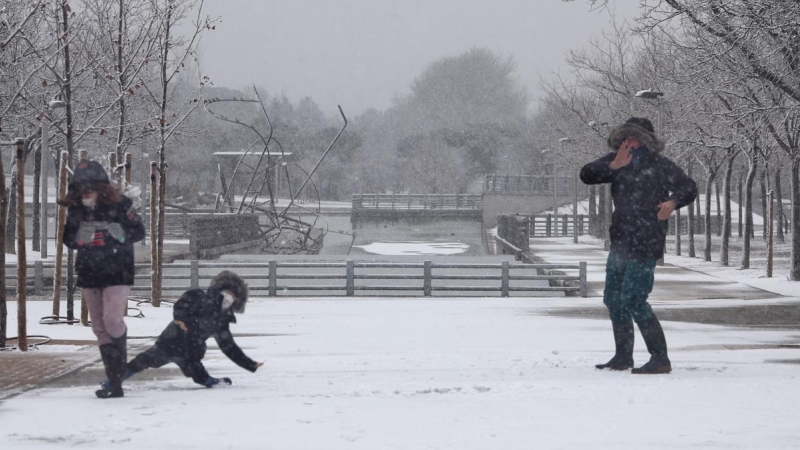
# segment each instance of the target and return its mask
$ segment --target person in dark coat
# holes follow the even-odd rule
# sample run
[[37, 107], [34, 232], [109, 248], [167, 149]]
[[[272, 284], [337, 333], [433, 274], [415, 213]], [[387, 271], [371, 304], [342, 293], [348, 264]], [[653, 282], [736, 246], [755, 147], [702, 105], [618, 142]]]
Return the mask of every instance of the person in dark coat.
[[664, 332], [647, 299], [653, 287], [656, 262], [663, 256], [669, 217], [674, 210], [692, 203], [698, 194], [696, 184], [673, 161], [660, 154], [665, 146], [655, 134], [652, 124], [648, 119], [634, 117], [612, 131], [606, 141], [612, 152], [584, 166], [579, 176], [585, 184], [610, 183], [614, 207], [610, 231], [610, 251], [607, 262], [604, 295], [603, 300], [609, 311], [616, 347], [615, 355], [607, 363], [596, 365], [599, 369], [626, 370], [634, 366], [633, 356], [634, 334], [632, 319], [637, 323], [651, 357], [647, 363], [631, 372], [640, 374], [669, 373], [672, 369]]
[[153, 346], [133, 359], [128, 364], [125, 379], [148, 368], [157, 368], [169, 363], [175, 363], [186, 377], [190, 377], [196, 383], [210, 388], [223, 382], [228, 385], [232, 384], [231, 379], [225, 377], [220, 379], [210, 376], [202, 363], [206, 350], [206, 340], [213, 335], [222, 352], [236, 364], [253, 373], [264, 363], [258, 363], [246, 356], [234, 340], [230, 330], [230, 323], [236, 323], [235, 313], [243, 313], [246, 305], [248, 288], [243, 279], [231, 271], [223, 271], [213, 278], [208, 290], [192, 289], [185, 292], [173, 306], [173, 320], [162, 332]]
[[77, 250], [76, 266], [77, 278], [76, 285], [81, 288], [89, 309], [92, 329], [97, 338], [106, 373], [109, 380], [108, 388], [97, 391], [96, 395], [101, 398], [123, 397], [121, 382], [127, 360], [127, 349], [126, 342], [127, 328], [124, 322], [125, 307], [134, 278], [134, 244], [145, 237], [144, 227], [131, 199], [121, 194], [117, 188], [110, 183], [109, 178], [102, 166], [94, 161], [83, 160], [75, 167], [67, 195], [59, 202], [68, 208], [63, 240], [65, 246]]

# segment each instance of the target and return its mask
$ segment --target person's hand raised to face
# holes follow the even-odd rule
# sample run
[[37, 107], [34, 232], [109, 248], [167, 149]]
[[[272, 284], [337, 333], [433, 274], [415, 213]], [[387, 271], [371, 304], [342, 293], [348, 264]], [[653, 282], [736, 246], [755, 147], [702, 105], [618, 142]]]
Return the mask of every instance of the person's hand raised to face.
[[637, 140], [629, 138], [623, 140], [616, 154], [615, 159], [608, 166], [613, 170], [617, 170], [630, 164], [633, 157], [631, 153], [631, 149], [639, 147], [642, 144]]

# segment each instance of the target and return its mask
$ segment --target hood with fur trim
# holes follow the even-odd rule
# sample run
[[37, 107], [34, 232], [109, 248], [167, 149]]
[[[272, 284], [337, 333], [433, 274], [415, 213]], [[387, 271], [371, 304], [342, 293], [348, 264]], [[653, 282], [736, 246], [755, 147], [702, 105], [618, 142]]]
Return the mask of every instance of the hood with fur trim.
[[229, 291], [233, 294], [234, 302], [232, 307], [233, 311], [240, 313], [244, 312], [245, 307], [248, 297], [248, 287], [244, 280], [234, 272], [225, 270], [221, 272], [213, 278], [209, 287], [207, 293], [211, 298], [215, 298], [220, 295], [224, 291]]
[[627, 138], [632, 138], [639, 141], [653, 153], [661, 153], [664, 149], [664, 143], [653, 133], [638, 125], [631, 123], [625, 123], [612, 130], [607, 139], [607, 144], [612, 151], [617, 151], [622, 143]]

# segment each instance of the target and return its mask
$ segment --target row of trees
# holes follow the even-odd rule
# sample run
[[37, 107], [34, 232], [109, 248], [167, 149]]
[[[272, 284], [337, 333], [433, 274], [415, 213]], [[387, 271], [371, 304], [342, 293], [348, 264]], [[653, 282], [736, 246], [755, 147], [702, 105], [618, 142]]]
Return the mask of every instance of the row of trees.
[[[731, 234], [731, 192], [739, 179], [743, 180], [743, 199], [746, 216], [741, 267], [749, 267], [749, 253], [754, 211], [753, 190], [759, 179], [781, 199], [781, 187], [789, 183], [791, 204], [790, 221], [794, 235], [800, 225], [800, 129], [798, 121], [800, 101], [800, 64], [798, 46], [800, 3], [782, 0], [703, 0], [691, 1], [666, 0], [662, 1], [642, 1], [641, 15], [634, 22], [614, 22], [613, 30], [592, 42], [589, 47], [570, 53], [567, 63], [571, 72], [566, 77], [554, 76], [541, 80], [546, 92], [545, 104], [534, 119], [537, 125], [537, 146], [543, 147], [566, 136], [571, 143], [561, 156], [574, 166], [607, 151], [604, 144], [608, 128], [632, 116], [649, 116], [657, 126], [657, 133], [667, 142], [668, 154], [701, 181], [707, 198], [711, 200], [712, 186], [721, 184], [723, 219], [720, 264], [728, 265]], [[793, 240], [790, 279], [800, 281], [800, 240]], [[707, 225], [705, 259], [711, 260], [711, 227]], [[709, 200], [704, 215], [710, 220]], [[603, 7], [599, 2], [592, 2], [595, 7]]]
[[[717, 183], [728, 206], [732, 182], [742, 173], [746, 212], [754, 211], [751, 190], [758, 178], [777, 191], [788, 183], [792, 190], [791, 225], [800, 224], [800, 208], [797, 109], [798, 100], [797, 23], [800, 6], [787, 0], [683, 1], [642, 1], [642, 15], [634, 23], [614, 23], [613, 31], [568, 56], [569, 75], [542, 78], [545, 101], [531, 114], [529, 94], [516, 77], [514, 60], [480, 47], [432, 62], [385, 111], [367, 110], [356, 117], [315, 177], [314, 185], [323, 199], [347, 200], [353, 192], [465, 192], [474, 190], [482, 176], [489, 173], [532, 174], [578, 165], [604, 152], [607, 129], [633, 115], [654, 117], [660, 135], [668, 142], [669, 154], [705, 183], [707, 193]], [[253, 98], [253, 94], [213, 86], [194, 60], [201, 36], [216, 28], [216, 22], [202, 14], [203, 0], [7, 0], [0, 15], [0, 140], [24, 136], [27, 156], [40, 157], [42, 123], [55, 132], [44, 155], [57, 165], [61, 149], [73, 163], [77, 148], [87, 149], [94, 159], [113, 153], [120, 162], [125, 151], [135, 154], [134, 181], [150, 178], [149, 161], [154, 159], [159, 183], [155, 203], [161, 206], [154, 228], [163, 230], [165, 197], [214, 191], [219, 169], [213, 151], [246, 149], [254, 145], [255, 137], [201, 112], [206, 98]], [[339, 127], [337, 115], [324, 113], [310, 97], [293, 103], [284, 96], [262, 96], [274, 130], [274, 144], [289, 153], [298, 167], [311, 167]], [[262, 113], [246, 103], [229, 104], [227, 114], [266, 129]], [[726, 214], [720, 262], [727, 264], [731, 213]], [[665, 94], [650, 100], [635, 95], [644, 88]], [[793, 265], [791, 278], [800, 278], [800, 264]], [[793, 244], [793, 260], [800, 258], [799, 242]], [[741, 265], [750, 264], [746, 250]], [[704, 256], [710, 260], [709, 238]], [[156, 260], [161, 247], [156, 239]]]
[[[3, 127], [0, 138], [23, 137], [25, 144], [25, 163], [35, 160], [34, 201], [34, 229], [38, 226], [38, 180], [41, 158], [47, 158], [50, 166], [60, 167], [62, 154], [68, 167], [74, 166], [80, 149], [88, 152], [89, 158], [108, 161], [114, 178], [121, 180], [125, 152], [136, 153], [140, 170], [149, 170], [148, 163], [151, 159], [158, 188], [152, 198], [158, 209], [153, 242], [153, 268], [158, 268], [162, 253], [169, 143], [176, 140], [185, 121], [202, 102], [200, 92], [208, 81], [191, 70], [201, 35], [215, 28], [215, 21], [202, 15], [203, 0], [6, 0], [0, 10], [0, 118]], [[14, 242], [16, 184], [12, 181], [9, 193], [9, 213], [6, 241]], [[71, 250], [68, 256], [69, 301], [73, 295], [72, 270], [73, 255]], [[161, 277], [160, 270], [155, 270], [154, 285]], [[61, 257], [61, 245], [56, 256]], [[18, 170], [14, 164], [12, 174]]]

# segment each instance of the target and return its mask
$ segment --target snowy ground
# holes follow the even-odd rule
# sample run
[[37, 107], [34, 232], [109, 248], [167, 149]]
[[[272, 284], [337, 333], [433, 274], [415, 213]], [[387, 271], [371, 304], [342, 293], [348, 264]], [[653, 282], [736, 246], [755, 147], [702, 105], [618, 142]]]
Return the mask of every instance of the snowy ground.
[[[742, 329], [682, 323], [664, 323], [675, 371], [670, 375], [646, 376], [596, 370], [591, 366], [608, 358], [612, 343], [607, 321], [546, 316], [548, 309], [597, 305], [598, 299], [557, 299], [413, 300], [254, 300], [234, 330], [247, 354], [267, 364], [254, 375], [237, 368], [216, 349], [210, 351], [206, 363], [213, 375], [233, 377], [233, 388], [201, 389], [182, 377], [174, 366], [146, 372], [127, 382], [125, 399], [104, 401], [94, 398], [95, 383], [103, 377], [99, 363], [49, 386], [22, 394], [0, 404], [0, 439], [3, 449], [22, 448], [114, 448], [428, 449], [552, 449], [799, 448], [800, 430], [794, 422], [800, 413], [797, 365], [777, 362], [797, 361], [798, 350], [777, 345], [796, 342], [796, 331]], [[154, 336], [169, 319], [170, 310], [144, 307], [145, 319], [128, 319], [131, 336]], [[31, 333], [47, 332], [71, 339], [92, 339], [89, 329], [78, 326], [45, 327], [31, 324]], [[47, 303], [30, 303], [30, 316], [47, 313]], [[635, 357], [640, 364], [647, 359], [640, 339]]]

